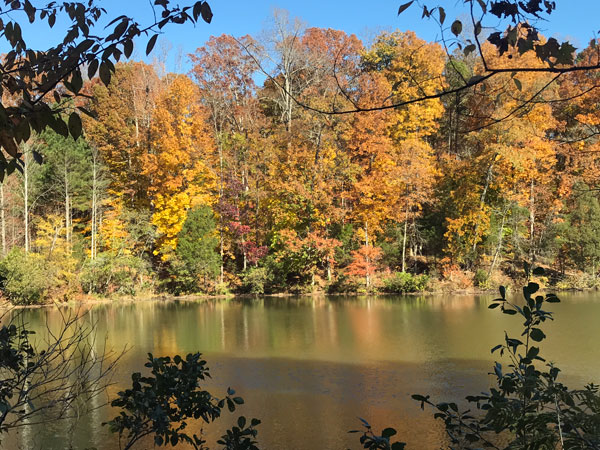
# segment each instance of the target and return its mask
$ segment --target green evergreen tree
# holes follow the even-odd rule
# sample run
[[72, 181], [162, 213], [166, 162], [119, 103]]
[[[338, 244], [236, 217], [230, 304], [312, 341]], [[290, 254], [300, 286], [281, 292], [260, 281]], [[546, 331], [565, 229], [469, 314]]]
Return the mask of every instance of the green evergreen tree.
[[587, 186], [583, 185], [578, 185], [577, 190], [585, 192], [576, 198], [574, 209], [569, 215], [566, 227], [566, 241], [569, 248], [568, 252], [571, 259], [580, 270], [590, 270], [595, 277], [600, 259], [600, 203], [594, 193], [588, 190]]
[[218, 243], [218, 239], [216, 235], [216, 225], [213, 213], [210, 207], [205, 206], [192, 209], [189, 213], [179, 236], [176, 252], [178, 259], [185, 264], [185, 269], [197, 280], [202, 280], [202, 286], [205, 290], [210, 279], [218, 275], [220, 268], [220, 256], [217, 251]]
[[74, 219], [88, 213], [91, 206], [93, 184], [92, 173], [92, 151], [86, 141], [82, 139], [75, 140], [70, 137], [66, 138], [50, 130], [46, 130], [41, 135], [37, 146], [39, 153], [44, 157], [44, 162], [36, 171], [32, 179], [33, 190], [39, 192], [41, 202], [37, 205], [38, 213], [46, 213], [50, 210], [63, 215], [66, 229], [66, 239], [70, 244], [74, 235]]

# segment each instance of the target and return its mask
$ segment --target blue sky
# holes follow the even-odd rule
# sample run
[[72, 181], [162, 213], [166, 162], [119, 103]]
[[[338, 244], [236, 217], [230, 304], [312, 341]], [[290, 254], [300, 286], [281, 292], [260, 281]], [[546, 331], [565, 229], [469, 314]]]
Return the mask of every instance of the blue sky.
[[[428, 40], [436, 40], [439, 30], [433, 22], [421, 19], [421, 11], [414, 5], [398, 17], [397, 12], [399, 5], [408, 0], [219, 0], [209, 0], [214, 16], [211, 25], [200, 23], [194, 28], [191, 24], [167, 27], [156, 48], [160, 53], [161, 48], [169, 50], [168, 69], [188, 70], [185, 56], [203, 44], [211, 35], [232, 34], [237, 36], [246, 34], [257, 35], [263, 29], [275, 8], [287, 9], [291, 16], [298, 16], [309, 26], [340, 29], [366, 40], [382, 30], [413, 30], [421, 37]], [[578, 48], [584, 47], [600, 28], [600, 0], [557, 0], [557, 9], [551, 21], [542, 25], [546, 35], [567, 38]], [[147, 23], [153, 19], [149, 0], [104, 0], [99, 2], [112, 17], [122, 14], [131, 15], [142, 23]], [[24, 34], [29, 45], [35, 47], [47, 46], [48, 39], [55, 34], [27, 27]], [[427, 0], [429, 4], [442, 4], [446, 10], [449, 24], [457, 15], [463, 0]], [[141, 57], [145, 48], [145, 40], [138, 43], [137, 58]], [[183, 55], [180, 67], [175, 63], [178, 54]], [[185, 4], [187, 0], [177, 0], [180, 4]]]

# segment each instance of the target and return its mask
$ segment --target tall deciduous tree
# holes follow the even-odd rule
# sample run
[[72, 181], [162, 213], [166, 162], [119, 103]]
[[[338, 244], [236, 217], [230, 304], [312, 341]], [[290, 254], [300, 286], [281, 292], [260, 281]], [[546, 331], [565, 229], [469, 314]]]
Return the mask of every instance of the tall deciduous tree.
[[150, 152], [144, 155], [144, 165], [143, 174], [149, 178], [148, 192], [153, 206], [152, 223], [157, 227], [159, 238], [156, 247], [156, 253], [167, 259], [177, 246], [177, 237], [185, 222], [188, 210], [197, 206], [214, 204], [217, 185], [216, 175], [211, 168], [214, 156], [214, 144], [207, 121], [207, 112], [199, 102], [197, 86], [186, 76], [178, 75], [171, 82], [168, 88], [159, 98], [154, 114], [151, 130], [151, 143]]

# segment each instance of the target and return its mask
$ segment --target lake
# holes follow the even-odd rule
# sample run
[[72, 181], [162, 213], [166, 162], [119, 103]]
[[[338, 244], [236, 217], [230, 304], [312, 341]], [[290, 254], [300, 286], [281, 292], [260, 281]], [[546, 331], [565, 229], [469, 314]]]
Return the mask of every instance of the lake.
[[[208, 385], [212, 393], [219, 396], [231, 385], [247, 402], [232, 416], [227, 414], [213, 425], [204, 427], [208, 442], [216, 448], [215, 441], [239, 414], [262, 419], [258, 437], [262, 449], [359, 449], [358, 435], [348, 434], [348, 430], [361, 428], [358, 417], [366, 418], [377, 430], [392, 425], [412, 449], [439, 448], [444, 442], [443, 429], [409, 395], [423, 392], [440, 401], [459, 401], [467, 395], [487, 389], [492, 378], [488, 376], [493, 358], [489, 349], [502, 340], [504, 330], [517, 331], [521, 321], [487, 308], [492, 296], [465, 296], [385, 297], [323, 297], [267, 298], [207, 302], [155, 301], [124, 304], [104, 304], [91, 307], [85, 319], [97, 322], [99, 343], [106, 335], [109, 347], [116, 349], [129, 348], [120, 361], [110, 395], [130, 384], [130, 373], [141, 369], [148, 351], [158, 356], [201, 351], [209, 363], [213, 379]], [[559, 365], [566, 381], [575, 387], [590, 382], [600, 383], [600, 352], [596, 346], [600, 338], [600, 295], [596, 293], [561, 294], [561, 304], [547, 305], [557, 319], [544, 327], [549, 337], [542, 347], [542, 355]], [[74, 423], [73, 449], [94, 447], [101, 450], [118, 448], [117, 440], [100, 424], [115, 414], [105, 407]], [[24, 429], [4, 442], [5, 448], [67, 449], [69, 445], [63, 436], [68, 424], [58, 423], [50, 426]], [[24, 314], [33, 329], [43, 329], [45, 323], [59, 323], [60, 317], [57, 309], [26, 310]], [[143, 444], [134, 448], [152, 448], [150, 443]]]

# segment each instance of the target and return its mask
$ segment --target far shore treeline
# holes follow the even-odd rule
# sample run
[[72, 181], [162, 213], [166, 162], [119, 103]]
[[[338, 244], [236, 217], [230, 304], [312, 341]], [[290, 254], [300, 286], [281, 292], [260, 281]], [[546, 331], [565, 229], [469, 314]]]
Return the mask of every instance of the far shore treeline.
[[[576, 71], [559, 77], [547, 72], [506, 73], [451, 95], [398, 108], [351, 114], [323, 114], [319, 112], [382, 106], [460, 86], [483, 70], [476, 55], [447, 54], [439, 44], [425, 42], [411, 32], [382, 33], [368, 45], [340, 30], [302, 27], [280, 13], [260, 38], [215, 36], [189, 56], [191, 71], [186, 74], [167, 73], [161, 63], [120, 62], [108, 88], [95, 77], [84, 84], [85, 96], [74, 101], [97, 118], [83, 117], [84, 136], [76, 141], [48, 131], [32, 136], [22, 147], [24, 172], [5, 177], [0, 189], [1, 236], [0, 287], [3, 297], [20, 304], [146, 293], [234, 293], [412, 291], [493, 287], [517, 281], [525, 260], [548, 268], [540, 284], [562, 288], [595, 287], [600, 260], [600, 205], [598, 199], [600, 111], [600, 72]], [[489, 65], [541, 67], [533, 52], [496, 54], [496, 48], [485, 44], [483, 50]], [[578, 52], [576, 64], [598, 64], [596, 43]]]

